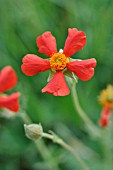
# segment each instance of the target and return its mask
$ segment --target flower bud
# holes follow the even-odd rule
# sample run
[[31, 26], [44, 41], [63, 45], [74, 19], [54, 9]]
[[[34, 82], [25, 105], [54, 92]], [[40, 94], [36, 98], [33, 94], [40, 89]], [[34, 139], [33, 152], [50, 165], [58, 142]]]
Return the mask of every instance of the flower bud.
[[24, 127], [26, 136], [30, 139], [33, 140], [37, 140], [41, 138], [43, 133], [43, 130], [41, 124], [34, 124], [26, 125], [25, 123]]

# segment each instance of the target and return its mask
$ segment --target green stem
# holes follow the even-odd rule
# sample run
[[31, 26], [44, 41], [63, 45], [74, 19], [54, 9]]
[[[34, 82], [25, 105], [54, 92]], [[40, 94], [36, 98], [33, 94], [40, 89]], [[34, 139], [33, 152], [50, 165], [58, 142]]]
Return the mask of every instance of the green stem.
[[43, 137], [47, 138], [60, 145], [70, 152], [78, 161], [80, 164], [83, 170], [89, 170], [89, 169], [85, 163], [76, 153], [71, 146], [64, 142], [62, 139], [55, 135], [56, 136], [47, 133], [43, 133], [42, 136]]
[[[60, 170], [56, 162], [56, 160], [55, 162], [48, 150], [46, 146], [42, 140], [39, 141], [35, 141], [34, 144], [35, 144], [37, 149], [40, 153], [40, 154], [45, 161], [48, 168], [46, 169], [54, 170], [52, 169], [56, 170]], [[17, 115], [22, 119], [25, 124], [31, 124], [32, 122], [28, 115], [25, 113], [22, 112]]]
[[60, 170], [57, 164], [57, 161], [54, 160], [54, 156], [53, 158], [50, 153], [49, 153], [47, 148], [44, 142], [42, 141], [44, 140], [38, 140], [34, 142], [38, 151], [39, 151], [42, 157], [45, 161], [46, 162], [46, 166], [49, 167], [46, 169], [54, 170], [52, 169], [59, 170]]
[[[104, 165], [104, 170], [112, 169], [113, 165], [113, 161], [112, 163], [113, 157], [111, 147], [108, 142], [109, 141], [111, 140], [111, 136], [113, 127], [112, 126], [108, 126], [110, 127], [107, 127], [103, 129], [102, 128], [101, 138], [100, 142], [102, 146], [104, 158], [105, 166]], [[110, 136], [110, 140], [109, 138]]]
[[32, 122], [28, 115], [22, 112], [21, 111], [18, 115], [22, 120], [25, 124], [31, 124]]
[[75, 111], [76, 109], [78, 113], [80, 117], [81, 117], [85, 124], [87, 126], [90, 133], [91, 135], [92, 133], [96, 135], [96, 136], [100, 136], [100, 129], [96, 127], [96, 126], [87, 115], [81, 107], [79, 102], [77, 93], [76, 88], [76, 82], [73, 82], [71, 88], [72, 86], [71, 90], [72, 88], [72, 94], [71, 92], [72, 96], [72, 97], [74, 105]]

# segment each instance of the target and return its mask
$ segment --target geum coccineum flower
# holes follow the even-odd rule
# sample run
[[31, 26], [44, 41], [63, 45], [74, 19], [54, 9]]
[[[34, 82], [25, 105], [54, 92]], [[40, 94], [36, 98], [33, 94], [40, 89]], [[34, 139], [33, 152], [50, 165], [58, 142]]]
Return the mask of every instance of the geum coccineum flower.
[[81, 50], [86, 43], [86, 36], [84, 32], [80, 31], [79, 31], [75, 28], [69, 28], [68, 31], [68, 35], [63, 50], [61, 49], [58, 53], [56, 46], [56, 40], [51, 33], [52, 32], [46, 32], [41, 35], [42, 36], [37, 37], [36, 42], [39, 49], [39, 52], [42, 53], [46, 54], [49, 58], [50, 59], [43, 59], [33, 54], [28, 54], [24, 57], [22, 61], [23, 63], [21, 68], [22, 68], [23, 73], [27, 75], [27, 76], [31, 76], [35, 75], [40, 72], [45, 72], [43, 71], [49, 70], [52, 72], [52, 76], [49, 82], [42, 90], [42, 92], [46, 92], [50, 94], [52, 94], [56, 96], [64, 96], [69, 94], [70, 92], [68, 87], [64, 78], [64, 75], [70, 74], [72, 78], [73, 72], [80, 79], [84, 81], [91, 79], [94, 74], [94, 68], [96, 65], [96, 60], [93, 58], [86, 60], [74, 60], [69, 57], [71, 56], [79, 50]]
[[0, 110], [4, 109], [4, 108], [14, 112], [17, 112], [19, 109], [19, 105], [18, 101], [20, 94], [19, 92], [13, 93], [11, 95], [7, 95], [3, 93], [13, 88], [17, 83], [17, 77], [15, 72], [12, 67], [8, 66], [5, 67], [0, 71]]
[[109, 125], [109, 120], [111, 115], [111, 111], [113, 108], [113, 86], [109, 85], [108, 87], [107, 85], [107, 88], [101, 92], [99, 98], [98, 96], [99, 101], [103, 108], [101, 113], [101, 117], [99, 121], [100, 126], [105, 127]]

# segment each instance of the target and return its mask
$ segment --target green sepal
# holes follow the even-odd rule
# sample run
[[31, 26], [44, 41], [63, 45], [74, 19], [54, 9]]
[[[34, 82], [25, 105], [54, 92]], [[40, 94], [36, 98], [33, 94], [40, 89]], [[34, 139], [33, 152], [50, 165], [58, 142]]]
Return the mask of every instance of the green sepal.
[[48, 82], [52, 79], [55, 73], [55, 71], [51, 69], [50, 70], [49, 75], [47, 81]]
[[78, 82], [76, 77], [73, 72], [72, 72], [67, 69], [64, 70], [64, 75], [65, 75], [70, 78], [74, 80], [75, 80], [76, 84]]

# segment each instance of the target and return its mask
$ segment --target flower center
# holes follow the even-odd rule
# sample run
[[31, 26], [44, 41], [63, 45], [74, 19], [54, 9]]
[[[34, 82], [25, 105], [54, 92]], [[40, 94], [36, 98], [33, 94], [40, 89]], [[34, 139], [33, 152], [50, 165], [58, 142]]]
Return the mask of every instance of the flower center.
[[100, 103], [105, 107], [113, 108], [113, 86], [110, 85], [106, 88], [108, 89], [103, 90], [100, 95], [99, 98]]
[[58, 53], [54, 53], [50, 59], [50, 64], [51, 68], [57, 71], [63, 70], [66, 66], [68, 62], [67, 59], [67, 57], [63, 54], [59, 52]]

